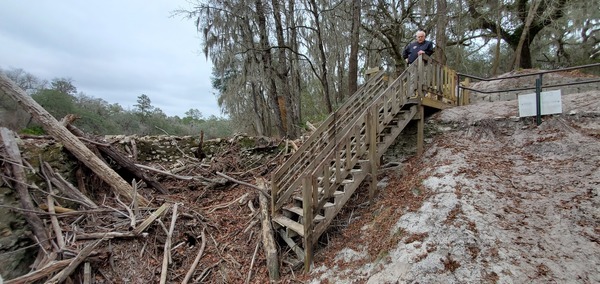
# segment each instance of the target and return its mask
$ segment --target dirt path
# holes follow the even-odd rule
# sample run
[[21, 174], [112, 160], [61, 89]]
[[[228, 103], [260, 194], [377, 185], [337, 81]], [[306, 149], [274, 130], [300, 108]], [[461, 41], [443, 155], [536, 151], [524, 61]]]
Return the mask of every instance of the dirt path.
[[[537, 128], [532, 118], [515, 119], [517, 111], [516, 101], [485, 103], [447, 110], [436, 115], [429, 124], [445, 132], [429, 143], [421, 161], [424, 165], [418, 175], [424, 177], [412, 185], [413, 198], [421, 194], [424, 198], [417, 210], [408, 210], [400, 205], [395, 208], [396, 219], [383, 226], [374, 212], [364, 212], [353, 233], [345, 232], [342, 238], [353, 235], [359, 244], [343, 248], [332, 246], [332, 251], [322, 252], [336, 256], [332, 262], [318, 263], [312, 274], [312, 283], [583, 283], [600, 283], [600, 92], [589, 92], [563, 96], [564, 115], [545, 117], [543, 124]], [[372, 252], [372, 247], [378, 246], [368, 234], [378, 235], [380, 240], [395, 240], [395, 245]], [[399, 198], [397, 194], [383, 194], [381, 198]], [[384, 191], [395, 191], [389, 185]], [[376, 204], [386, 204], [384, 199]]]

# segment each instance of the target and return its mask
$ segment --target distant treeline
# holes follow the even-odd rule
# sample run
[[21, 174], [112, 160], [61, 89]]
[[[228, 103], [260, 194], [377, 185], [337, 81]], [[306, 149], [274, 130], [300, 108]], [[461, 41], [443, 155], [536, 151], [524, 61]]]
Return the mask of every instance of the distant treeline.
[[[58, 120], [69, 114], [74, 114], [79, 118], [73, 123], [83, 131], [97, 135], [117, 134], [132, 135], [154, 135], [165, 134], [181, 136], [186, 135], [198, 135], [203, 130], [206, 139], [231, 136], [234, 131], [229, 120], [212, 115], [207, 118], [197, 109], [192, 108], [185, 113], [185, 117], [173, 116], [168, 116], [159, 108], [152, 105], [150, 97], [144, 94], [140, 94], [133, 109], [127, 110], [117, 103], [110, 103], [100, 98], [96, 98], [78, 91], [70, 78], [56, 78], [49, 81], [39, 78], [21, 69], [14, 69], [4, 70], [0, 69], [0, 71], [6, 75]], [[44, 134], [42, 127], [34, 121], [28, 113], [4, 93], [0, 93], [0, 125], [25, 134]]]

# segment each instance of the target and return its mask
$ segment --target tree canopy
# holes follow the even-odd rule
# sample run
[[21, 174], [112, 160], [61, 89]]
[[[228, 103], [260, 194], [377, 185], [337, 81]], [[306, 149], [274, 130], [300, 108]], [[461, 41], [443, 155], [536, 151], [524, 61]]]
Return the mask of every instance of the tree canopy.
[[[121, 106], [81, 93], [70, 78], [58, 77], [49, 81], [37, 78], [21, 69], [3, 70], [8, 76], [58, 118], [67, 113], [79, 114], [81, 127], [98, 133], [179, 134], [194, 134], [210, 124], [214, 132], [204, 131], [208, 136], [236, 132], [258, 135], [297, 138], [306, 122], [318, 122], [331, 113], [364, 82], [364, 70], [377, 67], [397, 76], [406, 68], [401, 50], [413, 40], [416, 30], [423, 30], [436, 46], [434, 58], [461, 72], [484, 77], [524, 68], [553, 69], [599, 62], [600, 56], [600, 0], [440, 0], [430, 1], [408, 0], [354, 0], [350, 1], [294, 0], [194, 0], [194, 9], [173, 12], [192, 19], [201, 36], [200, 48], [213, 65], [211, 80], [221, 112], [228, 116], [227, 120], [214, 117], [205, 118], [197, 109], [192, 108], [182, 117], [169, 117], [159, 108], [152, 105], [151, 94], [126, 94], [138, 98], [133, 110], [125, 110]], [[7, 124], [19, 128], [31, 127], [31, 122], [27, 114], [18, 111], [18, 104], [2, 98], [0, 93], [0, 115]]]
[[276, 0], [236, 0], [232, 1], [210, 0], [196, 0], [194, 10], [176, 12], [194, 20], [202, 39], [202, 50], [213, 64], [213, 81], [221, 108], [229, 115], [234, 124], [246, 131], [261, 135], [295, 137], [305, 121], [314, 121], [323, 118], [353, 92], [362, 79], [357, 74], [373, 67], [379, 67], [398, 75], [405, 67], [401, 54], [403, 48], [412, 41], [417, 30], [423, 30], [436, 45], [435, 58], [462, 72], [480, 76], [488, 76], [520, 68], [556, 68], [596, 62], [600, 56], [600, 9], [584, 9], [599, 6], [598, 0], [593, 4], [583, 0], [508, 0], [494, 1], [480, 0], [392, 1], [374, 0], [370, 1]]

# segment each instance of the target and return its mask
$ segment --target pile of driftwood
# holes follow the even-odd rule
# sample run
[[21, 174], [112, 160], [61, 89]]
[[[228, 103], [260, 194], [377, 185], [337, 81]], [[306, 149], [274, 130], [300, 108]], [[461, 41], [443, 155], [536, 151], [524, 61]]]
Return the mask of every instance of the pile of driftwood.
[[[148, 174], [148, 170], [177, 179], [189, 180], [196, 178], [178, 176], [168, 172], [137, 164], [109, 144], [88, 136], [71, 124], [73, 117], [69, 116], [60, 122], [56, 120], [7, 77], [0, 73], [0, 89], [22, 105], [54, 140], [60, 141], [69, 152], [111, 190], [101, 201], [95, 200], [84, 193], [89, 189], [82, 188], [82, 184], [74, 185], [58, 173], [47, 163], [40, 161], [40, 169], [34, 169], [23, 160], [13, 132], [5, 128], [0, 128], [1, 150], [6, 169], [3, 176], [18, 193], [21, 207], [15, 209], [21, 212], [31, 228], [35, 242], [39, 247], [39, 253], [30, 273], [4, 283], [31, 283], [39, 280], [48, 283], [59, 283], [70, 281], [93, 283], [92, 266], [96, 263], [106, 263], [111, 257], [111, 248], [105, 244], [109, 240], [146, 237], [150, 226], [154, 225], [164, 229], [163, 257], [160, 273], [160, 284], [177, 279], [183, 283], [202, 281], [211, 267], [196, 271], [205, 249], [207, 241], [205, 226], [197, 237], [202, 240], [193, 261], [187, 265], [185, 275], [168, 276], [174, 271], [172, 267], [173, 235], [178, 218], [179, 207], [183, 204], [175, 198], [164, 198], [160, 202], [153, 198], [148, 199], [148, 189], [164, 196], [171, 194], [162, 184]], [[217, 184], [235, 183], [254, 189], [253, 194], [257, 196], [261, 208], [254, 213], [252, 198], [235, 198], [236, 203], [247, 203], [252, 212], [245, 231], [260, 223], [263, 249], [269, 279], [273, 281], [279, 279], [279, 262], [271, 228], [268, 206], [269, 194], [263, 179], [256, 179], [256, 185], [237, 180], [223, 173], [216, 172], [220, 178], [209, 179], [197, 176], [201, 181]], [[101, 158], [109, 157], [136, 178], [131, 183], [127, 182]], [[35, 172], [45, 180], [45, 190], [26, 181], [26, 170]], [[206, 218], [192, 210], [187, 210], [181, 215], [206, 223]], [[250, 281], [259, 246], [257, 242], [245, 282]], [[210, 213], [230, 205], [233, 201], [207, 208]], [[170, 211], [172, 216], [168, 228], [160, 219]], [[146, 195], [138, 188], [139, 184], [146, 184]], [[219, 249], [219, 243], [211, 236], [214, 246]], [[101, 269], [95, 268], [100, 275], [104, 274]], [[105, 276], [107, 284], [112, 282]], [[31, 195], [32, 189], [38, 193]]]

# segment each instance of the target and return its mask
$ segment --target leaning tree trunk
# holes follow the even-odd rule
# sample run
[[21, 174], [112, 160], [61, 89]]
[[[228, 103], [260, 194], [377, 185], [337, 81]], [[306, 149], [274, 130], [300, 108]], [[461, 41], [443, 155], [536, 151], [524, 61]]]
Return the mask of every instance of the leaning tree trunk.
[[302, 82], [300, 72], [300, 65], [298, 37], [298, 30], [296, 25], [295, 10], [295, 0], [288, 0], [288, 13], [287, 20], [290, 31], [290, 42], [293, 53], [291, 60], [291, 77], [292, 95], [291, 99], [293, 108], [293, 114], [296, 121], [301, 122], [302, 120], [302, 111], [301, 104], [302, 106], [301, 98], [300, 94], [302, 93]]
[[[74, 156], [89, 168], [101, 179], [109, 185], [120, 195], [124, 197], [129, 201], [134, 200], [134, 191], [130, 184], [128, 183], [112, 169], [102, 161], [76, 137], [63, 126], [49, 113], [20, 88], [11, 80], [4, 75], [0, 73], [0, 90], [16, 101], [32, 115], [43, 127], [45, 131], [64, 144], [65, 148], [69, 150]], [[150, 203], [145, 198], [139, 195], [135, 195], [139, 203], [143, 205], [147, 205]]]
[[[289, 71], [287, 63], [286, 49], [283, 47], [287, 46], [284, 37], [281, 14], [281, 10], [279, 0], [272, 0], [273, 11], [275, 23], [276, 37], [279, 48], [278, 53], [278, 77], [279, 81], [282, 85], [286, 85], [290, 80]], [[286, 125], [286, 132], [288, 137], [294, 139], [298, 137], [299, 133], [297, 126], [299, 122], [293, 110], [292, 93], [291, 88], [282, 87], [281, 89], [283, 96], [285, 112], [280, 112], [285, 113], [285, 117]]]

